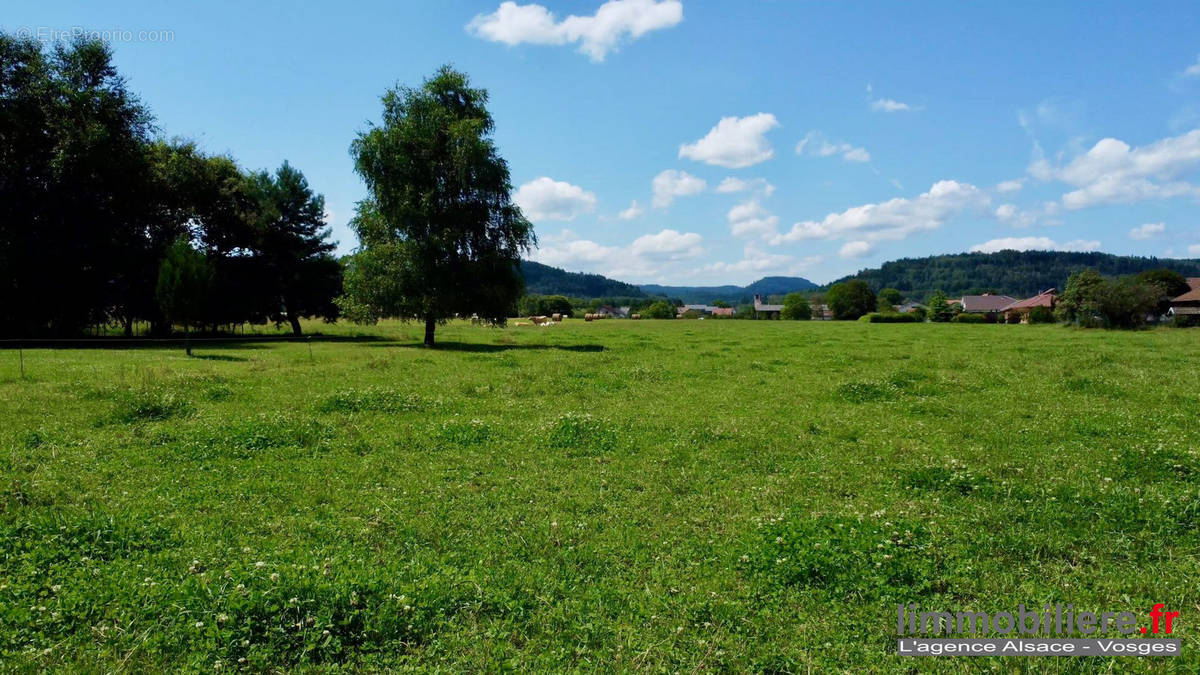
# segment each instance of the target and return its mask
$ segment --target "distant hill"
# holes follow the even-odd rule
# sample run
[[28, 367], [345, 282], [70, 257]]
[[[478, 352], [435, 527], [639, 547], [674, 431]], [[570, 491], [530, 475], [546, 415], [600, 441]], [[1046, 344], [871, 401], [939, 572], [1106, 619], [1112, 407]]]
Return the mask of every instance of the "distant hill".
[[661, 295], [673, 298], [680, 298], [686, 303], [707, 303], [718, 300], [734, 303], [750, 302], [755, 294], [768, 295], [782, 295], [790, 292], [811, 290], [817, 288], [817, 284], [801, 277], [791, 277], [773, 276], [760, 279], [746, 286], [727, 285], [721, 286], [668, 286], [649, 284], [641, 285], [641, 289], [650, 295]]
[[1018, 297], [1028, 297], [1048, 288], [1063, 288], [1070, 274], [1081, 269], [1092, 268], [1105, 275], [1115, 276], [1133, 274], [1149, 269], [1168, 268], [1190, 277], [1200, 276], [1200, 260], [1190, 260], [1116, 255], [1094, 252], [1014, 251], [1008, 250], [994, 253], [969, 253], [902, 259], [885, 263], [880, 268], [866, 269], [837, 281], [853, 278], [863, 279], [876, 289], [890, 287], [898, 289], [907, 297], [919, 300], [927, 299], [935, 290], [942, 290], [952, 297], [973, 292], [991, 291]]
[[645, 293], [637, 286], [607, 278], [601, 275], [571, 272], [532, 261], [522, 261], [521, 270], [524, 277], [528, 293], [548, 295], [559, 294], [577, 298], [630, 297], [644, 297]]

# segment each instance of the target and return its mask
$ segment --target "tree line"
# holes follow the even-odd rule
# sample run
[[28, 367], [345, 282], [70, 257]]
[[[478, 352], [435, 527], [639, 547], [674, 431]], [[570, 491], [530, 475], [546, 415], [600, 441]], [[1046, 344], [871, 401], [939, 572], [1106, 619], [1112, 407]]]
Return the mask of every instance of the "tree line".
[[1117, 277], [1168, 267], [1186, 276], [1200, 276], [1200, 261], [1159, 259], [1151, 257], [1121, 256], [1097, 252], [1020, 251], [1007, 250], [994, 253], [969, 253], [901, 259], [885, 263], [878, 268], [863, 270], [838, 282], [853, 278], [862, 279], [874, 288], [896, 288], [910, 299], [925, 300], [938, 289], [952, 296], [990, 292], [1005, 293], [1015, 297], [1029, 297], [1050, 288], [1064, 289], [1068, 278], [1075, 273], [1090, 268], [1102, 275]]
[[323, 198], [311, 189], [301, 172], [285, 162], [275, 171], [246, 171], [228, 156], [205, 154], [191, 141], [161, 138], [150, 112], [113, 67], [111, 50], [103, 42], [82, 40], [53, 46], [0, 33], [0, 298], [0, 332], [17, 337], [72, 336], [115, 324], [128, 336], [142, 323], [152, 335], [168, 335], [174, 325], [215, 330], [248, 322], [288, 323], [299, 334], [301, 316], [337, 317], [342, 274], [326, 224]]

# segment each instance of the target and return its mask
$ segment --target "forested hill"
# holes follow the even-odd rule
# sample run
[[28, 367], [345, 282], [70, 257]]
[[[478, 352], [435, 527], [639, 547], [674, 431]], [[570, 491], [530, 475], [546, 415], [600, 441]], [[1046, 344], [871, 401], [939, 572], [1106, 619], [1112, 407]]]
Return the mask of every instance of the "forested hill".
[[866, 269], [838, 281], [854, 278], [863, 279], [876, 289], [891, 287], [899, 290], [907, 297], [922, 300], [940, 289], [952, 297], [971, 292], [990, 291], [1020, 297], [1030, 296], [1048, 288], [1062, 289], [1071, 273], [1086, 268], [1093, 268], [1105, 275], [1116, 276], [1137, 273], [1148, 269], [1169, 268], [1189, 277], [1200, 276], [1200, 260], [1189, 260], [1115, 255], [1095, 252], [1013, 251], [1009, 250], [992, 253], [970, 253], [902, 259], [885, 263], [878, 269]]
[[646, 294], [637, 286], [607, 278], [601, 275], [571, 272], [532, 261], [521, 261], [521, 271], [525, 280], [527, 293], [544, 295], [557, 294], [580, 298], [623, 297], [642, 297]]
[[795, 291], [805, 291], [817, 288], [816, 284], [804, 278], [794, 277], [773, 276], [760, 279], [746, 286], [727, 285], [723, 286], [678, 286], [642, 285], [640, 289], [650, 294], [682, 299], [684, 303], [707, 303], [720, 300], [732, 303], [750, 302], [756, 293], [765, 296], [782, 295]]

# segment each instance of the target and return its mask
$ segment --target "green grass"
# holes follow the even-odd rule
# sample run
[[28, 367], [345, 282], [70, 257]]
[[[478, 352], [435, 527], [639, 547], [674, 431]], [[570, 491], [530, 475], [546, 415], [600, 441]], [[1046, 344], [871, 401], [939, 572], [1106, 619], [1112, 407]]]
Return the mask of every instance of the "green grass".
[[[455, 324], [439, 331], [440, 350], [421, 349], [419, 326], [309, 327], [377, 340], [326, 342], [300, 343], [199, 345], [190, 360], [178, 348], [26, 350], [26, 380], [18, 380], [16, 352], [0, 353], [0, 668], [90, 671], [330, 669], [773, 671], [1158, 670], [1200, 668], [1200, 564], [1200, 331], [1101, 332], [1038, 326], [616, 320], [500, 330]], [[1063, 601], [1084, 609], [1144, 613], [1157, 601], [1182, 614], [1176, 626], [1185, 654], [1180, 659], [917, 659], [894, 656], [895, 603], [996, 612]]]

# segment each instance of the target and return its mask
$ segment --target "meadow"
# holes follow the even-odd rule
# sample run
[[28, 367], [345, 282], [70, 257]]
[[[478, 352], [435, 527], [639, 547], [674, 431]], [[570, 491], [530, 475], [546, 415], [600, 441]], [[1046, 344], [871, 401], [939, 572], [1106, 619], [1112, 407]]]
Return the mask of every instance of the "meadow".
[[[613, 320], [497, 330], [458, 322], [438, 331], [439, 349], [421, 348], [421, 327], [388, 322], [372, 327], [305, 325], [340, 340], [198, 345], [191, 359], [179, 347], [25, 350], [25, 380], [13, 349], [0, 354], [0, 669], [93, 671], [345, 669], [746, 671], [1049, 670], [1072, 672], [1197, 670], [1200, 663], [1195, 617], [1200, 616], [1200, 330], [1086, 331], [1049, 326]], [[915, 603], [924, 609], [1002, 611], [1057, 602], [1144, 616], [1155, 602], [1182, 613], [1174, 628], [1185, 644], [1179, 658], [919, 658], [895, 656], [896, 604]]]

